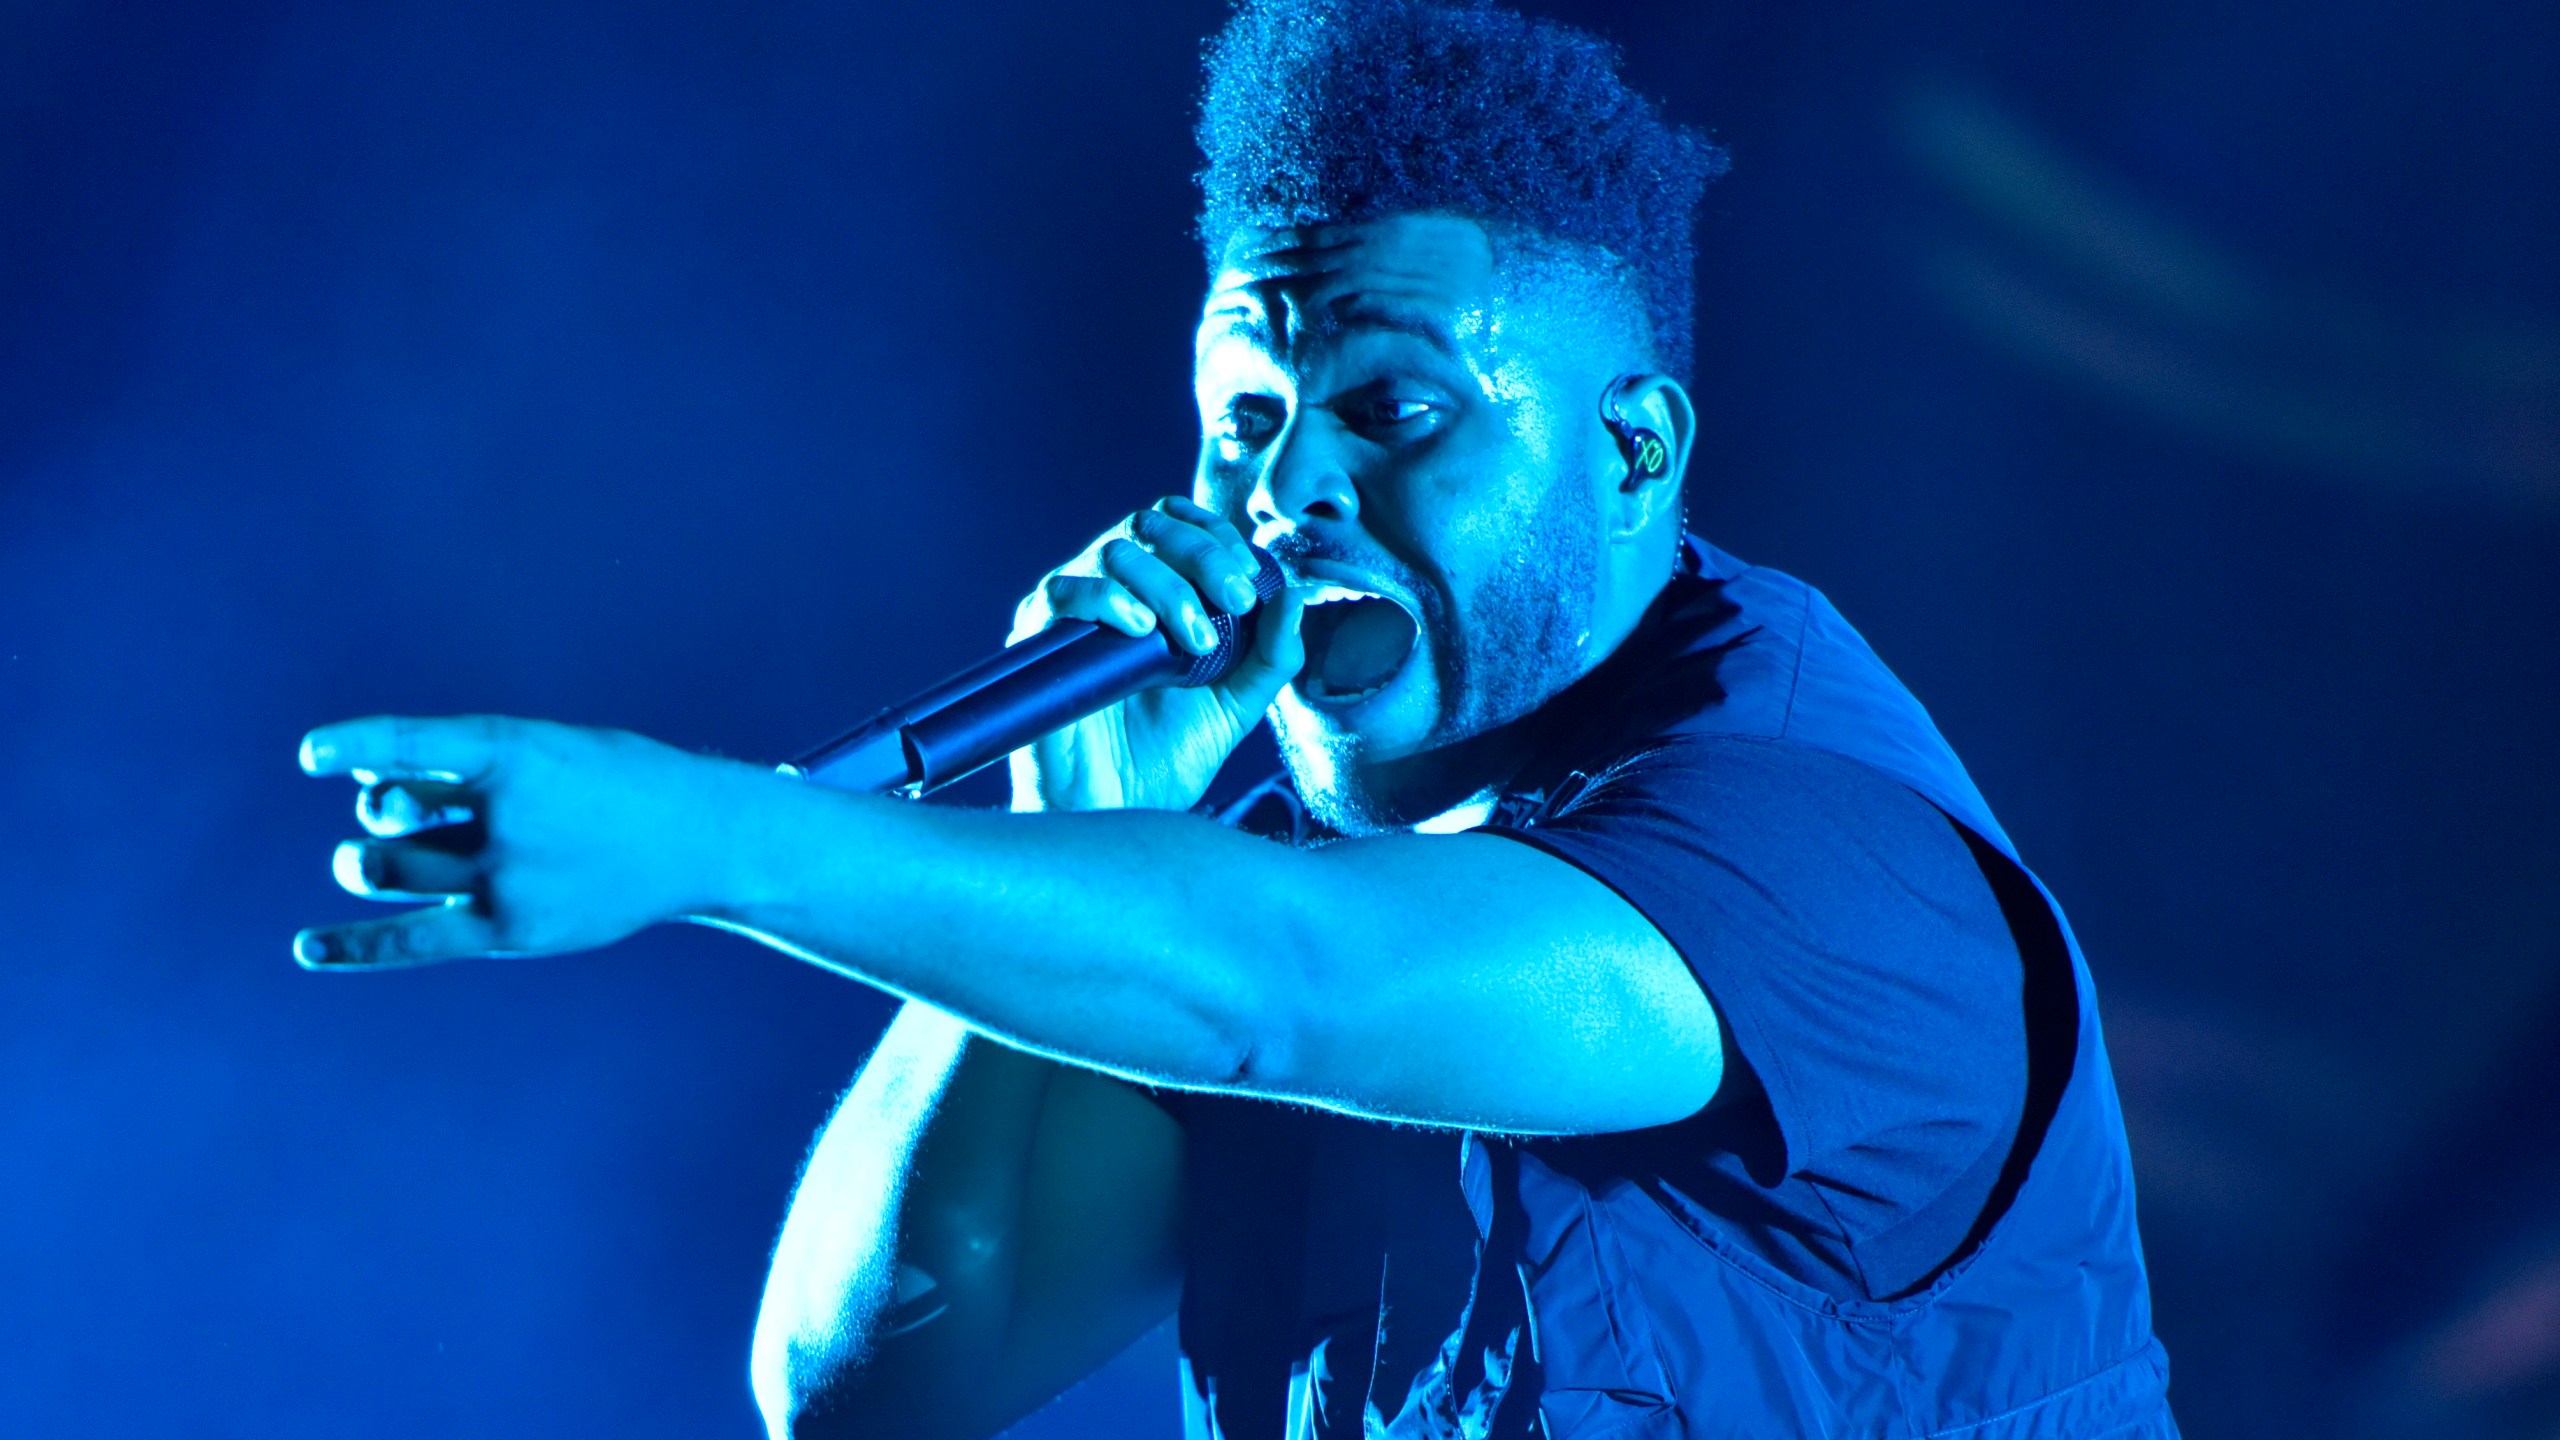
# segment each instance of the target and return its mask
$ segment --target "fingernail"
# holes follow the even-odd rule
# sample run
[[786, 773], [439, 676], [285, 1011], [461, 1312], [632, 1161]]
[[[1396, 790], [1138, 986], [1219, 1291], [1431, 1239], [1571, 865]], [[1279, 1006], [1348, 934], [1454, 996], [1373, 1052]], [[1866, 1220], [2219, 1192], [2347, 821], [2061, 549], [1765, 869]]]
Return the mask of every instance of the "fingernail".
[[300, 747], [299, 763], [305, 771], [315, 773], [330, 762], [334, 757], [333, 747], [306, 737]]
[[1214, 628], [1204, 616], [1195, 613], [1187, 616], [1187, 628], [1195, 645], [1204, 653], [1215, 648], [1217, 644], [1217, 636]]
[[341, 842], [333, 852], [331, 862], [332, 875], [339, 885], [351, 893], [361, 895], [368, 893], [372, 887], [365, 868], [366, 850], [361, 842], [351, 840]]
[[1244, 578], [1230, 575], [1223, 583], [1222, 591], [1226, 603], [1231, 612], [1240, 612], [1251, 608], [1256, 598], [1254, 587]]
[[1136, 633], [1143, 635], [1150, 632], [1155, 627], [1156, 617], [1152, 612], [1130, 600], [1123, 598], [1115, 601], [1115, 608], [1124, 619], [1135, 627]]
[[294, 957], [298, 964], [312, 968], [320, 967], [328, 964], [331, 958], [330, 948], [325, 938], [317, 933], [305, 931], [296, 935], [293, 944]]

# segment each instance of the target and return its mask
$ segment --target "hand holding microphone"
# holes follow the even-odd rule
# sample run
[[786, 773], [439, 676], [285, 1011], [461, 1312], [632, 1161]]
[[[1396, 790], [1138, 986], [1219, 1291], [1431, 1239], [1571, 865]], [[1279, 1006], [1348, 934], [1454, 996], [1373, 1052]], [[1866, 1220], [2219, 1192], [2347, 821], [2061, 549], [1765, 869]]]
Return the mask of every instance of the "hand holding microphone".
[[1251, 621], [1252, 639], [1223, 678], [1205, 687], [1149, 689], [1044, 735], [1011, 756], [1016, 810], [1187, 809], [1198, 802], [1224, 761], [1303, 664], [1299, 597], [1283, 584], [1259, 600], [1252, 584], [1257, 564], [1269, 566], [1228, 520], [1186, 498], [1171, 497], [1131, 517], [1050, 575], [1017, 609], [1013, 638], [1024, 640], [1059, 620], [1090, 620], [1125, 635], [1163, 634], [1191, 655], [1212, 651], [1218, 615]]

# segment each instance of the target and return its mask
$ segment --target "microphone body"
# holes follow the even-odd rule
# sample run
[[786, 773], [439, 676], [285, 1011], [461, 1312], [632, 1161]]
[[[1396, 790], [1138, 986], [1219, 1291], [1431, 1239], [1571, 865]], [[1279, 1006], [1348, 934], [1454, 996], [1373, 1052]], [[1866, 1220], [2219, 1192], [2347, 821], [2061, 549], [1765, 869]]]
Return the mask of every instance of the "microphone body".
[[1244, 615], [1210, 614], [1219, 644], [1207, 655], [1194, 656], [1173, 646], [1163, 626], [1135, 638], [1086, 620], [1060, 621], [927, 689], [781, 768], [818, 784], [857, 792], [926, 794], [967, 776], [1037, 738], [1147, 689], [1170, 684], [1194, 688], [1224, 679], [1254, 643], [1258, 620], [1285, 583], [1275, 560], [1257, 547], [1256, 607]]

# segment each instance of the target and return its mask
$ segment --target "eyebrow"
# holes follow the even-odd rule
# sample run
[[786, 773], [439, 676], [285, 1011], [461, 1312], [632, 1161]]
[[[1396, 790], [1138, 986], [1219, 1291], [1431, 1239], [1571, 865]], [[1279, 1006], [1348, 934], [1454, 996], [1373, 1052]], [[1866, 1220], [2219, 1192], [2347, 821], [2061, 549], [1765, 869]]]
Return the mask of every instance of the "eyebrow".
[[1320, 323], [1320, 332], [1331, 338], [1353, 328], [1368, 328], [1409, 335], [1421, 340], [1453, 361], [1460, 358], [1455, 337], [1447, 325], [1434, 316], [1405, 307], [1359, 297], [1343, 305], [1327, 308]]
[[[1364, 296], [1350, 296], [1320, 309], [1310, 329], [1328, 340], [1358, 328], [1411, 335], [1453, 362], [1464, 361], [1451, 328], [1431, 314]], [[1214, 314], [1226, 318], [1267, 350], [1278, 350], [1266, 305], [1237, 303], [1220, 307]]]

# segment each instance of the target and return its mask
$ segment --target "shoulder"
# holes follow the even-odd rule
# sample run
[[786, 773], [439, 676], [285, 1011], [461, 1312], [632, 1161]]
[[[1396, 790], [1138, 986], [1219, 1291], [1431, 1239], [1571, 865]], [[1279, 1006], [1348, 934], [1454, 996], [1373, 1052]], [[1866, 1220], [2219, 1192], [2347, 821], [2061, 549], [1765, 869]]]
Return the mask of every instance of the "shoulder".
[[1890, 773], [1840, 753], [1786, 738], [1691, 730], [1657, 737], [1560, 791], [1540, 822], [1590, 821], [1632, 805], [1675, 812], [1719, 830], [1781, 822], [1793, 829], [1810, 825], [1859, 825], [1884, 817], [1927, 817], [1944, 825], [1938, 808]]
[[[1957, 823], [1931, 801], [1870, 764], [1790, 741], [1723, 734], [1667, 738], [1620, 761], [1513, 835], [1587, 869], [1636, 906], [1678, 952], [1728, 1028], [1731, 1052], [1764, 1092], [1786, 1168], [1894, 1194], [1897, 1208], [1941, 1189], [2013, 1124], [2024, 1073], [2019, 949], [1978, 855]], [[1890, 1151], [1889, 1175], [1858, 1169]]]
[[1567, 704], [1580, 708], [1594, 701], [1626, 729], [1663, 734], [1715, 734], [1822, 740], [1822, 714], [1813, 715], [1810, 735], [1799, 711], [1809, 673], [1819, 695], [1853, 694], [1867, 705], [1890, 707], [1908, 695], [1818, 589], [1783, 571], [1745, 563], [1691, 536], [1677, 574], [1668, 582], [1634, 635], [1582, 684]]
[[1668, 736], [1625, 757], [1504, 830], [1595, 875], [1637, 906], [1716, 991], [1795, 986], [1816, 975], [1935, 975], [1942, 984], [1966, 974], [1997, 975], [2014, 969], [2016, 952], [1979, 857], [1956, 819], [1896, 778], [1862, 761], [1790, 741], [1727, 735]]
[[1617, 760], [1586, 780], [1559, 788], [1552, 802], [1518, 828], [1552, 847], [1610, 850], [1664, 873], [1666, 884], [1700, 864], [1772, 897], [1830, 886], [1834, 880], [1891, 881], [1884, 891], [1922, 901], [1948, 889], [1979, 887], [1980, 875], [1958, 828], [1939, 807], [1894, 776], [1854, 758], [1789, 740], [1712, 733], [1668, 735]]
[[1857, 762], [1915, 792], [2002, 851], [2011, 847], [1968, 773], [1921, 703], [1822, 591], [1783, 570], [1747, 564], [1691, 536], [1667, 611], [1682, 634], [1668, 654], [1665, 672], [1713, 673], [1713, 697], [1658, 726], [1662, 736], [1718, 735], [1780, 740]]

